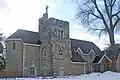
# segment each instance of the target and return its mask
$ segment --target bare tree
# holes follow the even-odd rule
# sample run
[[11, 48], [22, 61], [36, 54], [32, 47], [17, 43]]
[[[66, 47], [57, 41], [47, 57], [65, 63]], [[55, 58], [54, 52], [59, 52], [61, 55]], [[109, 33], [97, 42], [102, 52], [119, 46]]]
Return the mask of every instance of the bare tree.
[[1, 32], [0, 34], [0, 71], [4, 69], [5, 69], [5, 62], [4, 49], [4, 42], [5, 38], [2, 34]]
[[109, 37], [109, 41], [111, 46], [114, 46], [115, 44], [115, 39], [114, 37], [115, 33], [120, 31], [120, 23], [119, 25], [120, 21], [120, 0], [83, 0], [81, 3], [81, 0], [74, 0], [77, 2], [78, 6], [78, 11], [76, 16], [78, 20], [81, 20], [84, 25], [87, 26], [88, 29], [91, 30], [95, 31], [95, 32], [99, 33], [99, 37], [104, 34], [107, 34]]

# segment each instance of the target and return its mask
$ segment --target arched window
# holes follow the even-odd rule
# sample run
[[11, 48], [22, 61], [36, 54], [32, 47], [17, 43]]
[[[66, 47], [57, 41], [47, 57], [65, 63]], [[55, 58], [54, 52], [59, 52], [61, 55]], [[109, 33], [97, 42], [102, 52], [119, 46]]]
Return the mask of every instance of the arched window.
[[59, 55], [63, 55], [63, 47], [60, 47], [59, 50]]
[[13, 42], [13, 49], [16, 49], [16, 44], [17, 43]]
[[30, 76], [36, 76], [36, 69], [35, 65], [31, 65], [33, 66], [30, 66]]

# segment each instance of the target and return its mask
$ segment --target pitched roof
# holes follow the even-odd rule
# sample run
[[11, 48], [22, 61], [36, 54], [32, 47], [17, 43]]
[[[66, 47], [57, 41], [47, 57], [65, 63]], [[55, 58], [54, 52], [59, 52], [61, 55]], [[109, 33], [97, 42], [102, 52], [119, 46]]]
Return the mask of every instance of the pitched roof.
[[85, 60], [77, 53], [79, 52], [75, 52], [74, 49], [77, 49], [79, 47], [82, 51], [84, 54], [88, 54], [92, 48], [94, 50], [96, 54], [99, 54], [100, 53], [100, 49], [92, 42], [80, 40], [72, 39], [70, 39], [71, 43], [72, 59], [72, 61], [75, 62], [85, 62]]
[[119, 50], [115, 50], [115, 51], [114, 55], [113, 52], [109, 50], [105, 50], [105, 51], [101, 51], [100, 55], [98, 57], [97, 55], [93, 62], [94, 63], [98, 63], [103, 56], [104, 56], [105, 52], [106, 52], [106, 56], [110, 58], [112, 60], [113, 57], [115, 57], [117, 61], [118, 56], [120, 52]]
[[71, 48], [74, 49], [75, 48], [76, 50], [79, 46], [80, 48], [84, 54], [88, 54], [92, 48], [94, 50], [95, 54], [99, 54], [100, 50], [93, 42], [80, 40], [74, 39], [70, 39], [71, 41]]
[[101, 51], [100, 55], [95, 57], [95, 58], [93, 62], [94, 63], [98, 63], [104, 54], [104, 53], [105, 52]]
[[86, 62], [77, 52], [73, 52], [75, 53], [72, 52], [72, 58], [71, 60], [74, 62]]
[[41, 43], [40, 42], [39, 40], [39, 36], [38, 32], [34, 32], [25, 30], [18, 29], [20, 30], [18, 30], [13, 34], [6, 39], [15, 38], [21, 38], [22, 39], [24, 43], [37, 44]]

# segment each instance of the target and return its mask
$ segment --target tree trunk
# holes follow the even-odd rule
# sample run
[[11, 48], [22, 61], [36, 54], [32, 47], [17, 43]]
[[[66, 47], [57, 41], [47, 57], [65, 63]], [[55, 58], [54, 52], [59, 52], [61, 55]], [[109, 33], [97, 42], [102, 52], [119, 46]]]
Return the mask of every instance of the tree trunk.
[[108, 30], [110, 31], [108, 32], [110, 44], [111, 46], [115, 46], [115, 42], [114, 35], [114, 28]]

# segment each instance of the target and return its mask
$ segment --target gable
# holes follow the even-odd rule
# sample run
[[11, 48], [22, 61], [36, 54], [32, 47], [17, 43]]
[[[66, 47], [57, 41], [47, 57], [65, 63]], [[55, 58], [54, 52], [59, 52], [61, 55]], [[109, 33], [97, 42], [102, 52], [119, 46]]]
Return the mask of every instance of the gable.
[[25, 43], [36, 44], [40, 44], [39, 35], [39, 33], [37, 32], [35, 32], [23, 30], [18, 29], [20, 30], [18, 30], [6, 39], [11, 39], [16, 38], [23, 39], [21, 40]]
[[76, 50], [75, 49], [71, 49], [73, 50], [72, 53], [72, 59], [71, 57], [72, 62], [86, 62], [82, 56], [80, 55], [83, 54], [83, 53], [80, 48]]
[[99, 60], [98, 64], [102, 62], [102, 60], [107, 59], [111, 62], [113, 61], [107, 56], [105, 55], [107, 54], [103, 55], [101, 59]]
[[[70, 39], [71, 40], [71, 53], [72, 53], [72, 61], [75, 61], [75, 62], [86, 62], [86, 60], [85, 60], [86, 58], [83, 58], [89, 56], [89, 54], [93, 54], [95, 56], [97, 55], [95, 53], [98, 53], [99, 55], [100, 49], [96, 45], [91, 42], [88, 42], [88, 41], [82, 41], [82, 40]], [[81, 55], [81, 54], [83, 54]], [[83, 56], [82, 56], [83, 55]], [[95, 58], [95, 57], [94, 58]]]
[[93, 62], [96, 56], [95, 52], [94, 52], [92, 48], [91, 51], [89, 53], [88, 58], [89, 56], [89, 61], [92, 62]]
[[73, 53], [75, 51], [72, 49], [76, 49], [80, 48], [84, 54], [90, 54], [88, 53], [92, 50], [90, 49], [93, 49], [95, 53], [96, 54], [98, 55], [100, 53], [100, 49], [92, 42], [80, 40], [72, 39], [70, 39], [71, 43], [71, 48]]

